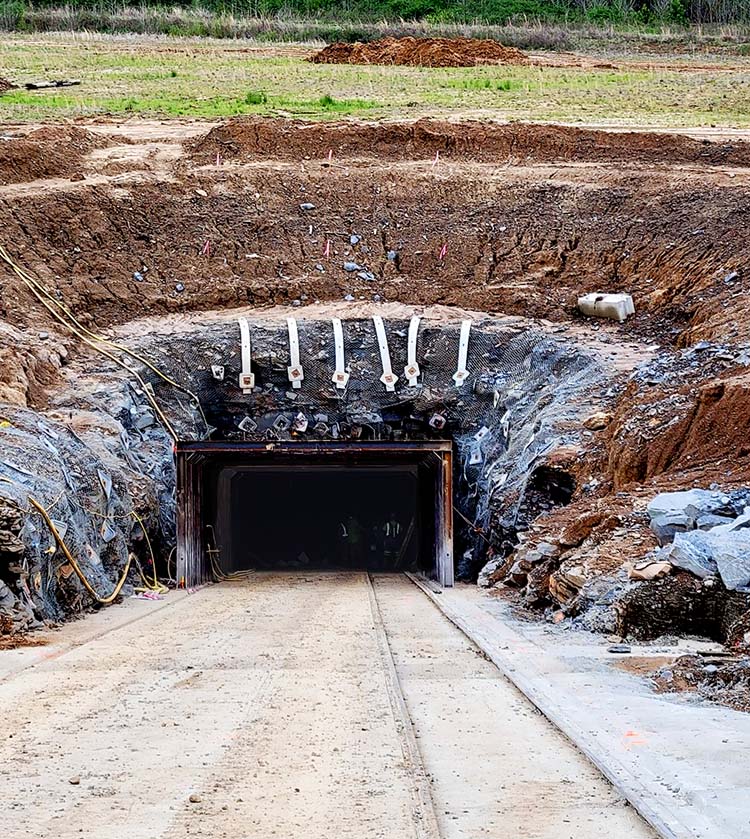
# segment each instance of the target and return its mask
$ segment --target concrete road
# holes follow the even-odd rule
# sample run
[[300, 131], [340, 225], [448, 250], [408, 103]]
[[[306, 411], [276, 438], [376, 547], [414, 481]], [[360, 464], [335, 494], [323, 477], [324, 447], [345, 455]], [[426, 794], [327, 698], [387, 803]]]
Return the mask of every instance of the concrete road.
[[[180, 839], [185, 836], [239, 839], [478, 839], [600, 839], [640, 839], [655, 835], [587, 762], [405, 577], [333, 574], [259, 574], [246, 582], [213, 586], [135, 620], [129, 618], [129, 604], [120, 607], [122, 624], [53, 658], [42, 659], [0, 682], [0, 836], [65, 839], [82, 835], [96, 839]], [[80, 623], [62, 632], [80, 636]]]

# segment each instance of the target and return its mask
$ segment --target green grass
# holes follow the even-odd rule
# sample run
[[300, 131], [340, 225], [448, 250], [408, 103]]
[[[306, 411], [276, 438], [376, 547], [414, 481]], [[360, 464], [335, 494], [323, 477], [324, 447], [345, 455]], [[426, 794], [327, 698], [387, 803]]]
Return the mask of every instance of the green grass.
[[[750, 58], [733, 58], [729, 66], [708, 55], [674, 58], [675, 69], [649, 69], [642, 56], [617, 61], [618, 69], [539, 66], [438, 69], [380, 66], [314, 65], [302, 60], [311, 50], [304, 47], [260, 45], [256, 42], [89, 35], [14, 35], [4, 38], [0, 44], [0, 74], [18, 82], [47, 78], [81, 78], [81, 86], [32, 92], [17, 90], [0, 97], [0, 121], [64, 120], [101, 114], [217, 118], [241, 114], [289, 114], [321, 119], [349, 116], [367, 118], [463, 115], [482, 118], [664, 126], [712, 125], [750, 127]], [[705, 69], [706, 65], [717, 62], [717, 69]]]

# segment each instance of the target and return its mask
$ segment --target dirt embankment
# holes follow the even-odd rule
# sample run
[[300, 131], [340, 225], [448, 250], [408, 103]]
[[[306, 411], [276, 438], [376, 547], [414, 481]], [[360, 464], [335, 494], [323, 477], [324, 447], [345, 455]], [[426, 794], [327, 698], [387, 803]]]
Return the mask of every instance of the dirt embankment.
[[189, 144], [188, 152], [195, 164], [211, 164], [218, 154], [227, 160], [302, 159], [325, 159], [331, 153], [334, 164], [340, 158], [359, 157], [383, 160], [433, 160], [437, 154], [450, 161], [471, 161], [496, 164], [562, 162], [653, 164], [657, 163], [750, 166], [750, 143], [738, 139], [719, 143], [670, 134], [642, 132], [614, 132], [565, 126], [513, 123], [501, 125], [475, 121], [456, 123], [426, 119], [403, 123], [373, 123], [338, 122], [322, 124], [301, 121], [236, 118], [226, 122]]
[[106, 147], [110, 143], [106, 138], [77, 127], [59, 127], [49, 126], [26, 133], [0, 134], [0, 185], [23, 183], [40, 179], [60, 177], [80, 178], [82, 162], [93, 149]]
[[[456, 171], [437, 177], [427, 173], [374, 171], [370, 168], [300, 170], [263, 168], [192, 175], [177, 183], [142, 183], [114, 189], [82, 185], [52, 193], [0, 198], [0, 216], [6, 244], [23, 266], [35, 271], [79, 313], [102, 326], [152, 313], [323, 300], [393, 300], [415, 304], [442, 304], [561, 320], [579, 319], [575, 305], [579, 293], [614, 289], [634, 294], [637, 313], [623, 328], [663, 345], [717, 336], [737, 342], [750, 338], [750, 323], [741, 306], [748, 279], [742, 274], [743, 231], [750, 222], [750, 194], [745, 187], [666, 188], [637, 178], [585, 186], [565, 182], [485, 181]], [[18, 281], [1, 265], [0, 315], [14, 324], [29, 324], [36, 308], [18, 304], [28, 298]]]
[[494, 40], [463, 38], [418, 38], [410, 37], [398, 38], [389, 37], [370, 42], [332, 43], [308, 59], [314, 63], [396, 65], [430, 67], [469, 67], [484, 64], [501, 64], [518, 65], [530, 63], [529, 57], [519, 49], [505, 46]]

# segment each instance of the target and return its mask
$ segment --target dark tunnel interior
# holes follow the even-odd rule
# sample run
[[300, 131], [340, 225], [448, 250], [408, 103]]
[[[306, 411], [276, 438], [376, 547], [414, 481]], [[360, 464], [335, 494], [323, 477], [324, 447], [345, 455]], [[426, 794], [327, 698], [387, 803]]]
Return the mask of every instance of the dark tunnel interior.
[[267, 569], [300, 568], [365, 569], [380, 571], [417, 569], [421, 528], [417, 468], [299, 467], [283, 466], [273, 469], [261, 468], [231, 469], [219, 478], [219, 484], [229, 484], [229, 515], [217, 518], [217, 530], [229, 567], [234, 570], [246, 568]]
[[185, 576], [189, 584], [248, 570], [366, 570], [376, 572], [419, 572], [452, 586], [453, 568], [450, 511], [450, 448], [444, 444], [401, 443], [348, 445], [282, 444], [185, 444], [178, 448], [178, 534], [185, 559]]

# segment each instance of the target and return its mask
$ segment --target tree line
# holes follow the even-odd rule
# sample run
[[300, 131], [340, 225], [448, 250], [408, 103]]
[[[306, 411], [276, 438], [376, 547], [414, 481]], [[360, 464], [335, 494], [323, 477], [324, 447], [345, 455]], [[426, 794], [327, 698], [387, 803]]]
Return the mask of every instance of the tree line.
[[587, 21], [595, 23], [628, 23], [725, 24], [750, 22], [750, 0], [174, 0], [170, 2], [163, 0], [29, 0], [25, 5], [34, 8], [66, 7], [77, 9], [113, 10], [117, 8], [189, 8], [246, 17], [289, 17], [327, 21], [424, 21], [430, 23], [471, 23], [504, 24], [525, 20], [535, 20], [563, 22]]

